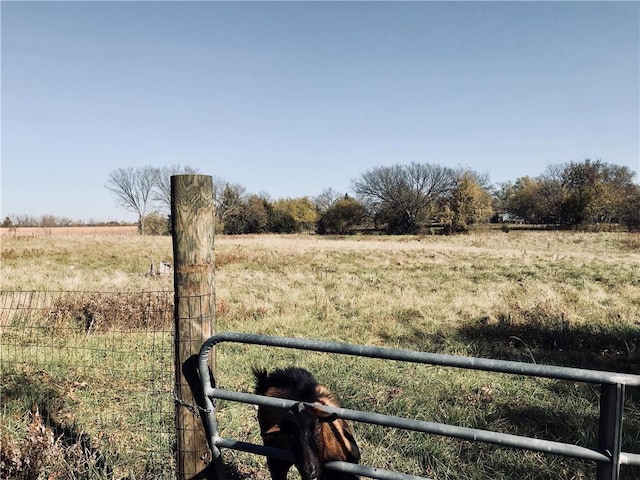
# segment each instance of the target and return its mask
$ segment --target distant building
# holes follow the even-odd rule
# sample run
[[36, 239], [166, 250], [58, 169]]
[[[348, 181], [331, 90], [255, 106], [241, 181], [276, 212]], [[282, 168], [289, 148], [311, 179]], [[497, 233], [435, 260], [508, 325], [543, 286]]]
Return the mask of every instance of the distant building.
[[508, 212], [497, 213], [498, 221], [500, 223], [505, 223], [522, 224], [524, 223], [524, 219], [512, 213]]

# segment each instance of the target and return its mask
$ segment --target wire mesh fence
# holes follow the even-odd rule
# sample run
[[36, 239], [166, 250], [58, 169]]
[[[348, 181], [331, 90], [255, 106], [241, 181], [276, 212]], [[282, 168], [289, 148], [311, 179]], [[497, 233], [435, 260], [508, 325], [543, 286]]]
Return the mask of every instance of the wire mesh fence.
[[143, 479], [174, 478], [174, 418], [173, 291], [133, 293], [113, 292], [30, 292], [0, 291], [0, 478], [88, 478]]

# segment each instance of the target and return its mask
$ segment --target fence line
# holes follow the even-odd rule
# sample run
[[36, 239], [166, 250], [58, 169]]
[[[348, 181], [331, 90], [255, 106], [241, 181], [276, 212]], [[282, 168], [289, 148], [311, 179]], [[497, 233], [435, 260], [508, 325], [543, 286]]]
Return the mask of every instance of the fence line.
[[[11, 432], [19, 432], [25, 424], [41, 418], [44, 428], [50, 429], [53, 438], [48, 446], [50, 455], [56, 452], [57, 444], [64, 445], [64, 454], [60, 453], [60, 463], [81, 477], [94, 478], [103, 476], [135, 479], [174, 478], [174, 465], [173, 320], [173, 292], [104, 292], [0, 291], [0, 378], [3, 389], [0, 408], [0, 434], [7, 443]], [[26, 444], [14, 445], [24, 456], [39, 450], [26, 439]], [[13, 466], [4, 464], [8, 474]], [[15, 464], [14, 471], [25, 467]]]

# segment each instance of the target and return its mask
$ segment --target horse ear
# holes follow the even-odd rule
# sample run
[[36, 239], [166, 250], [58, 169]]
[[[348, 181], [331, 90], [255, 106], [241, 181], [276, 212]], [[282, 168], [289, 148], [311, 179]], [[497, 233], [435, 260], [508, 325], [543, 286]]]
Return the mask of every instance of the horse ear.
[[273, 426], [266, 431], [262, 433], [262, 436], [265, 437], [276, 434], [281, 432], [280, 426], [278, 424], [274, 424]]
[[305, 406], [307, 412], [316, 416], [320, 422], [331, 422], [337, 419], [338, 415], [335, 413], [331, 413], [327, 412], [322, 409], [309, 405]]

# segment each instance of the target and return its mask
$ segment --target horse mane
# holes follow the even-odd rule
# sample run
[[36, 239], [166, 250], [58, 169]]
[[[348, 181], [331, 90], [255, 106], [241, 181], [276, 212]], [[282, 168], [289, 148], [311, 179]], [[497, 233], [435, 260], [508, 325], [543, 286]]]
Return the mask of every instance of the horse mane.
[[[274, 396], [312, 403], [316, 403], [320, 399], [319, 391], [320, 386], [311, 373], [301, 368], [293, 367], [278, 369], [268, 374], [265, 369], [254, 368], [253, 371], [256, 381], [255, 394], [264, 395], [270, 393]], [[279, 394], [273, 395], [276, 390]]]

